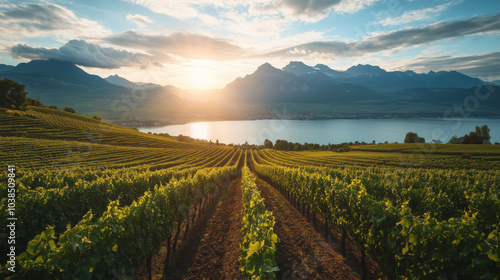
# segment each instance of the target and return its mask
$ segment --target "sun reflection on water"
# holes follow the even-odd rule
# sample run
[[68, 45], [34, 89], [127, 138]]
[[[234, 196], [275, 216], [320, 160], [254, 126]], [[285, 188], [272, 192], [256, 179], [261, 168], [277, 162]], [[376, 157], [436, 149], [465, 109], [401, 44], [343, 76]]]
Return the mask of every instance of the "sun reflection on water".
[[204, 122], [201, 122], [197, 123], [191, 123], [189, 127], [190, 133], [189, 135], [193, 138], [204, 139], [208, 139], [209, 133], [209, 127], [208, 123]]

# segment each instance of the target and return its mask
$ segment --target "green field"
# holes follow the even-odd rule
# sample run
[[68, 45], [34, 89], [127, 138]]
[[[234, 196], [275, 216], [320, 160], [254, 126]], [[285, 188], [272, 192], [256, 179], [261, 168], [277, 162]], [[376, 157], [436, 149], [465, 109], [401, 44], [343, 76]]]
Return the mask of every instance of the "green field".
[[[322, 223], [325, 241], [338, 233], [341, 240], [349, 239], [356, 247], [354, 255], [373, 264], [379, 274], [390, 279], [497, 279], [500, 274], [500, 145], [392, 144], [353, 146], [349, 152], [306, 151], [292, 152], [251, 147], [239, 148], [222, 145], [180, 142], [168, 137], [148, 134], [68, 112], [38, 107], [30, 107], [25, 111], [0, 109], [0, 161], [2, 165], [0, 219], [7, 221], [10, 216], [16, 216], [16, 274], [10, 273], [7, 254], [1, 255], [3, 278], [24, 279], [110, 279], [131, 278], [146, 279], [140, 272], [143, 266], [159, 280], [168, 276], [168, 262], [182, 257], [182, 248], [191, 244], [179, 236], [180, 231], [187, 235], [191, 223], [198, 221], [207, 205], [220, 205], [229, 185], [242, 188], [242, 212], [233, 213], [228, 217], [242, 217], [241, 226], [224, 233], [231, 237], [234, 230], [243, 233], [239, 248], [229, 247], [227, 254], [236, 255], [241, 269], [240, 279], [250, 279], [255, 275], [267, 280], [284, 274], [277, 269], [290, 261], [280, 254], [280, 242], [291, 242], [275, 230], [282, 210], [266, 211], [268, 202], [277, 203], [260, 194], [264, 181], [275, 189], [285, 206], [297, 210], [292, 218], [306, 221]], [[162, 275], [152, 262], [152, 256], [159, 255], [166, 264]], [[294, 252], [302, 257], [301, 262], [313, 258], [312, 252]], [[15, 210], [8, 206], [8, 198], [15, 188]], [[340, 265], [351, 265], [348, 259], [339, 255], [334, 261]], [[318, 270], [315, 275], [321, 280], [332, 276]], [[1, 252], [9, 252], [11, 247], [5, 242], [1, 242]], [[366, 263], [361, 271], [353, 270], [356, 275], [366, 274]], [[197, 268], [192, 264], [186, 271]], [[210, 239], [204, 235], [200, 242]], [[346, 249], [342, 244], [342, 256]]]
[[446, 144], [420, 143], [407, 143], [405, 144], [389, 144], [367, 145], [352, 146], [351, 149], [361, 151], [386, 152], [409, 153], [431, 154], [452, 155], [461, 155], [465, 153], [476, 155], [489, 155], [500, 156], [500, 145], [463, 144], [456, 144], [452, 145]]

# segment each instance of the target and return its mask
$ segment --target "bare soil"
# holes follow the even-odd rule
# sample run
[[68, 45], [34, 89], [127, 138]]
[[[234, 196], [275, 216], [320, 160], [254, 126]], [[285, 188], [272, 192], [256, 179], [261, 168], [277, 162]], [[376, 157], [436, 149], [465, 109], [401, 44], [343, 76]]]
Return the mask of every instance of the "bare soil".
[[240, 265], [239, 261], [240, 253], [239, 246], [243, 239], [243, 235], [241, 230], [242, 220], [241, 212], [243, 208], [241, 186], [241, 179], [237, 179], [232, 182], [227, 193], [221, 203], [208, 228], [204, 238], [200, 244], [192, 265], [184, 279], [242, 279], [239, 271]]
[[257, 179], [257, 184], [261, 192], [261, 196], [265, 198], [265, 204], [269, 211], [272, 211], [276, 219], [275, 232], [278, 236], [279, 240], [277, 244], [276, 260], [280, 270], [277, 274], [279, 279], [359, 279], [360, 275], [345, 263], [344, 258], [330, 246], [298, 212], [288, 202], [280, 193], [263, 180]]
[[[156, 254], [152, 256], [152, 279], [241, 279], [238, 259], [240, 255], [239, 246], [243, 239], [241, 231], [241, 214], [242, 208], [241, 179], [235, 179], [220, 193], [218, 197], [199, 214], [194, 223], [190, 225], [187, 236], [184, 238], [186, 227], [182, 225], [179, 235], [176, 251], [170, 259], [168, 266], [165, 270], [165, 264], [167, 241], [165, 241], [161, 250]], [[146, 262], [136, 272], [135, 279], [149, 279]], [[177, 232], [174, 231], [171, 238], [171, 244]]]

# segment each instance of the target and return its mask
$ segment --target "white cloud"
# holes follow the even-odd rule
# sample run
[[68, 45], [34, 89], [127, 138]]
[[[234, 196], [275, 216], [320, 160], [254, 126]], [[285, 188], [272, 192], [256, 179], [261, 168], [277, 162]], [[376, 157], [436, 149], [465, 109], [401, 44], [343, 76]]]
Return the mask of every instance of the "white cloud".
[[105, 35], [111, 33], [111, 31], [97, 22], [76, 16], [73, 12], [63, 6], [44, 2], [37, 4], [33, 3], [15, 4], [9, 4], [0, 6], [0, 34], [6, 37], [15, 38], [38, 37], [48, 35], [67, 39], [82, 38], [88, 37], [90, 33], [93, 36]]
[[403, 29], [379, 34], [362, 40], [348, 43], [339, 41], [317, 41], [293, 46], [266, 54], [265, 56], [285, 56], [290, 55], [290, 49], [296, 55], [300, 53], [294, 50], [305, 50], [305, 53], [317, 52], [332, 55], [338, 57], [349, 57], [358, 56], [385, 51], [396, 51], [422, 45], [424, 45], [441, 40], [459, 38], [466, 36], [497, 32], [500, 32], [500, 13], [484, 17], [479, 17], [450, 22], [441, 22], [423, 27]]
[[207, 1], [199, 0], [201, 1], [184, 0], [186, 1], [178, 0], [167, 1], [161, 0], [124, 0], [135, 4], [143, 6], [155, 12], [156, 13], [168, 15], [172, 17], [184, 19], [197, 17], [199, 15], [198, 11], [195, 7], [198, 1], [200, 5], [207, 4]]
[[338, 5], [334, 7], [335, 12], [346, 13], [351, 13], [351, 14], [370, 6], [382, 0], [342, 0]]
[[113, 48], [104, 48], [98, 45], [81, 40], [71, 40], [63, 46], [57, 49], [55, 48], [32, 47], [25, 44], [20, 44], [13, 46], [10, 50], [10, 54], [15, 58], [23, 58], [32, 60], [39, 59], [52, 59], [69, 62], [78, 65], [90, 67], [110, 69], [125, 67], [131, 67], [145, 69], [152, 67], [152, 66], [161, 67], [160, 60], [167, 61], [165, 56], [161, 57], [150, 55], [130, 52]]
[[458, 4], [463, 1], [451, 1], [434, 7], [416, 10], [409, 11], [405, 11], [401, 16], [395, 17], [388, 17], [378, 22], [382, 25], [387, 26], [401, 25], [404, 24], [413, 23], [419, 21], [429, 20], [434, 18], [438, 16], [450, 7]]
[[179, 19], [199, 18], [206, 14], [202, 8], [211, 7], [215, 8], [222, 13], [236, 10], [240, 11], [244, 10], [250, 17], [272, 16], [276, 17], [280, 16], [284, 16], [290, 21], [300, 20], [310, 22], [316, 22], [326, 17], [332, 11], [344, 13], [353, 13], [372, 5], [381, 0], [246, 0], [227, 0], [223, 1], [207, 0], [171, 0], [167, 1], [159, 0], [122, 0], [137, 4], [148, 8], [156, 13], [165, 14]]
[[154, 52], [157, 56], [161, 54], [180, 57], [187, 59], [197, 59], [224, 60], [240, 58], [246, 54], [245, 50], [225, 39], [214, 38], [198, 34], [184, 33], [180, 32], [171, 34], [146, 34], [133, 31], [128, 31], [123, 33], [111, 35], [102, 39], [105, 43], [127, 48], [131, 48], [148, 51], [150, 53]]
[[126, 19], [132, 21], [136, 24], [141, 27], [149, 25], [149, 24], [153, 22], [146, 16], [141, 15], [137, 14], [133, 15], [132, 14], [128, 14], [126, 17]]

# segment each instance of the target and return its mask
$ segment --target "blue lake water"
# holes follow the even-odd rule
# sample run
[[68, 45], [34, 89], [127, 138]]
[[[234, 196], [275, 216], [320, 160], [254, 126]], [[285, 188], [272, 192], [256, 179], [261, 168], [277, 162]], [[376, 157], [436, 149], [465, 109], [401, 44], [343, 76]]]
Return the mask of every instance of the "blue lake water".
[[206, 122], [201, 122], [160, 127], [143, 127], [138, 129], [143, 132], [166, 133], [176, 136], [181, 134], [187, 136], [226, 143], [242, 144], [246, 142], [250, 144], [263, 144], [264, 140], [268, 139], [274, 142], [278, 139], [282, 139], [293, 142], [326, 144], [331, 143], [353, 142], [358, 141], [370, 142], [374, 140], [378, 143], [387, 141], [391, 143], [396, 142], [402, 143], [407, 132], [415, 132], [429, 143], [433, 139], [447, 143], [452, 136], [456, 135], [460, 137], [475, 130], [475, 126], [487, 125], [490, 129], [491, 143], [500, 142], [500, 119], [346, 119], [324, 120], [284, 120], [276, 119], [274, 120], [226, 121]]

